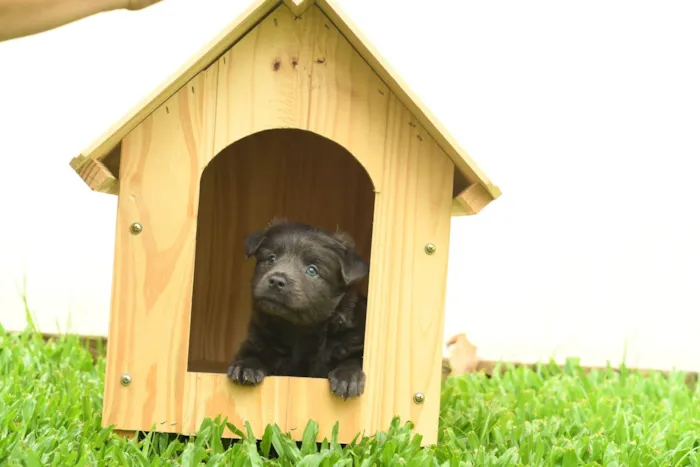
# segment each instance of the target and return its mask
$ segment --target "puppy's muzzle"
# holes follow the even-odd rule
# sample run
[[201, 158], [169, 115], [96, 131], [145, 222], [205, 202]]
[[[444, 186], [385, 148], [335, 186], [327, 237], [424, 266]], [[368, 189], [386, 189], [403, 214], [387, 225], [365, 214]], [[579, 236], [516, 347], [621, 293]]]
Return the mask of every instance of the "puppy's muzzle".
[[268, 277], [268, 288], [277, 291], [282, 291], [286, 288], [288, 283], [288, 279], [285, 274], [279, 273], [274, 273]]

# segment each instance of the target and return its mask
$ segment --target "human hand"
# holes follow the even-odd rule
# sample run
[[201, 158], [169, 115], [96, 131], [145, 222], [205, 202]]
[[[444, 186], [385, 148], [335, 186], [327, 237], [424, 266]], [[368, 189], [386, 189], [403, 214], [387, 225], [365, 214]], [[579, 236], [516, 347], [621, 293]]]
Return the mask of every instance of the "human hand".
[[150, 6], [161, 1], [162, 0], [126, 0], [126, 4], [125, 8], [129, 10], [140, 10]]
[[0, 0], [0, 42], [43, 32], [68, 24], [99, 13], [117, 10], [142, 10], [163, 0], [26, 0]]

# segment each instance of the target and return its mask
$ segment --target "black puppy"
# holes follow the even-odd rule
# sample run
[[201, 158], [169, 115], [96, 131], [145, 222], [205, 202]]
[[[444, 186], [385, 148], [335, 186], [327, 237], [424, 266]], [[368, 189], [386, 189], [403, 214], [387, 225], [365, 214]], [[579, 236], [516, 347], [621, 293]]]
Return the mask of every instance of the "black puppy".
[[362, 369], [367, 300], [352, 287], [370, 272], [368, 265], [355, 250], [353, 240], [344, 233], [331, 234], [306, 224], [275, 220], [267, 229], [250, 234], [245, 240], [246, 257], [256, 256], [256, 264], [251, 286], [253, 310], [249, 327], [249, 334], [228, 368], [228, 376], [233, 382], [244, 385], [258, 385], [267, 375], [328, 378], [332, 393], [345, 399], [362, 395], [365, 384], [365, 375]]

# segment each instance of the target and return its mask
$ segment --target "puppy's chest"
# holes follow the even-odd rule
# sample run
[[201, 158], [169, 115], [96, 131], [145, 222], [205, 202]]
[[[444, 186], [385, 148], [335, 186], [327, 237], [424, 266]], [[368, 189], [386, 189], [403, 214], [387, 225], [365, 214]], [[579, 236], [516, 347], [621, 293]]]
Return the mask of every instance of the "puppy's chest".
[[322, 335], [299, 335], [295, 336], [290, 336], [282, 342], [276, 342], [275, 349], [281, 358], [279, 362], [282, 366], [281, 370], [292, 376], [325, 376], [323, 373], [327, 372], [326, 341], [326, 337]]

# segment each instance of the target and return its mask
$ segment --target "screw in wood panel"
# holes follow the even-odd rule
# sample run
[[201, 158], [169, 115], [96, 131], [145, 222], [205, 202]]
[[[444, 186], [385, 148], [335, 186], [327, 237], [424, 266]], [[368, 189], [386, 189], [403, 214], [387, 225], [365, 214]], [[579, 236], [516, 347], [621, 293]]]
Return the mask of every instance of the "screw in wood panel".
[[130, 227], [130, 232], [135, 235], [137, 235], [142, 232], [143, 228], [141, 224], [137, 222], [134, 222]]
[[417, 404], [422, 404], [425, 400], [425, 396], [424, 394], [420, 392], [416, 392], [413, 397], [414, 402]]
[[436, 250], [436, 246], [432, 243], [428, 243], [425, 247], [425, 250], [426, 254], [430, 255], [434, 254]]
[[131, 383], [132, 379], [130, 375], [126, 373], [121, 376], [120, 381], [123, 386], [127, 386]]

